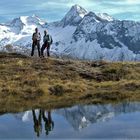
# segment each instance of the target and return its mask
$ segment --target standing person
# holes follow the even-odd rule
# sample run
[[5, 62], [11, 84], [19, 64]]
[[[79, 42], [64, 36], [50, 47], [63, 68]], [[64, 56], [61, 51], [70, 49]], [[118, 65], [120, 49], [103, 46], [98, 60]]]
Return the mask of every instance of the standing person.
[[45, 123], [46, 136], [47, 135], [49, 135], [49, 132], [53, 130], [54, 126], [54, 123], [51, 116], [51, 111], [48, 111], [48, 117], [45, 116], [45, 112], [43, 109], [42, 113], [42, 117]]
[[42, 119], [42, 112], [40, 109], [39, 112], [38, 118], [37, 118], [35, 110], [32, 110], [33, 119], [34, 125], [34, 130], [37, 135], [37, 137], [39, 137], [42, 131], [42, 121], [41, 123]]
[[44, 51], [46, 47], [47, 49], [47, 56], [50, 57], [50, 47], [53, 42], [51, 35], [48, 34], [46, 29], [44, 32], [43, 42], [45, 43], [42, 45], [41, 52], [41, 56], [45, 57], [44, 56]]
[[35, 34], [34, 32], [32, 38], [33, 42], [32, 45], [32, 49], [31, 56], [35, 55], [34, 54], [35, 45], [36, 46], [37, 46], [39, 58], [40, 56], [40, 47], [41, 35], [39, 31], [38, 33], [38, 28], [36, 28], [35, 30]]

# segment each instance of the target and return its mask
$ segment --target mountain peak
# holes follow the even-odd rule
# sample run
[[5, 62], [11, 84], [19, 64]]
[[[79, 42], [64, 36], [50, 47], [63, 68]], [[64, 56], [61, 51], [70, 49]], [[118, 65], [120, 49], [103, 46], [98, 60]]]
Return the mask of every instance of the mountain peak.
[[21, 16], [20, 18], [23, 23], [26, 24], [31, 25], [29, 24], [33, 25], [31, 24], [40, 25], [41, 25], [45, 23], [45, 22], [42, 21], [38, 16], [34, 15], [30, 16]]
[[78, 15], [82, 17], [82, 18], [88, 13], [84, 8], [79, 5], [75, 4], [77, 5], [73, 5], [70, 10], [71, 11], [68, 11], [73, 13], [74, 12], [78, 14], [80, 14]]
[[64, 27], [68, 25], [74, 25], [74, 26], [80, 23], [83, 17], [88, 13], [85, 9], [80, 6], [76, 4], [77, 5], [72, 6], [70, 10], [69, 11], [62, 20], [63, 21], [61, 21]]
[[40, 18], [35, 15], [31, 16], [21, 16], [12, 20], [9, 24], [10, 26], [15, 27], [23, 25], [32, 24], [38, 24], [42, 21], [39, 19]]

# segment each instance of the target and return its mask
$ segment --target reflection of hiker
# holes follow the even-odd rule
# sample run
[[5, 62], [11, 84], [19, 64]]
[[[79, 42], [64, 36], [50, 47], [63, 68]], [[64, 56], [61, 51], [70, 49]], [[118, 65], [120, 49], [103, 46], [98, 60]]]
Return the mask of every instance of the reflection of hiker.
[[34, 125], [34, 130], [37, 135], [37, 137], [39, 137], [41, 132], [42, 132], [42, 122], [41, 124], [42, 118], [42, 111], [41, 110], [39, 111], [38, 120], [36, 116], [35, 110], [32, 110], [33, 117]]
[[45, 115], [45, 111], [43, 111], [42, 114], [43, 119], [45, 123], [45, 124], [46, 135], [48, 135], [50, 131], [52, 131], [54, 127], [54, 122], [52, 120], [51, 113], [52, 112], [48, 111], [48, 119]]
[[41, 49], [41, 57], [42, 55], [44, 58], [44, 54], [43, 54], [45, 49], [47, 48], [47, 55], [49, 58], [50, 54], [50, 47], [53, 42], [51, 35], [48, 34], [46, 30], [44, 32], [43, 42], [44, 42]]
[[41, 36], [39, 32], [38, 33], [38, 28], [36, 28], [35, 30], [35, 34], [34, 32], [32, 38], [33, 42], [32, 45], [32, 49], [31, 56], [35, 55], [34, 54], [35, 45], [36, 46], [37, 46], [39, 58], [40, 56], [40, 46]]

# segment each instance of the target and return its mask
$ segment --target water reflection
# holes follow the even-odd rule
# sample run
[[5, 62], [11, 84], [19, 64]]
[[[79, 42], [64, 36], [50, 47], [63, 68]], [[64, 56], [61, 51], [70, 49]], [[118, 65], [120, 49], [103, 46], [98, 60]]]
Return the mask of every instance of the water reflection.
[[55, 110], [48, 110], [38, 109], [16, 114], [8, 114], [2, 115], [1, 113], [0, 120], [0, 139], [8, 138], [21, 139], [21, 138], [26, 139], [32, 139], [38, 137], [38, 139], [47, 138], [45, 137], [52, 138], [90, 138], [140, 138], [140, 132], [139, 134], [140, 128], [140, 103], [132, 103], [124, 102], [126, 103], [113, 104], [99, 105], [101, 104], [93, 105], [78, 105], [70, 108], [66, 108]]
[[140, 111], [140, 103], [136, 103], [124, 102], [123, 103], [115, 104], [107, 104], [103, 105], [99, 104], [95, 105], [78, 105], [71, 108], [67, 108], [61, 109], [55, 111], [56, 113], [62, 115], [76, 131], [80, 131], [79, 130], [89, 126], [89, 125], [94, 124], [100, 122], [104, 122], [108, 121], [113, 118], [124, 113], [129, 113], [133, 112]]
[[45, 127], [46, 135], [48, 135], [50, 131], [52, 131], [54, 127], [54, 123], [51, 116], [51, 111], [48, 111], [48, 117], [45, 116], [45, 111], [43, 111], [43, 119], [45, 123]]
[[[34, 125], [34, 130], [38, 138], [42, 132], [42, 119], [44, 123], [44, 125], [46, 135], [49, 135], [49, 132], [53, 130], [54, 126], [54, 123], [52, 119], [51, 112], [52, 111], [48, 111], [44, 112], [46, 111], [42, 109], [40, 109], [38, 114], [36, 114], [35, 110], [32, 110], [32, 113]], [[47, 116], [46, 114], [47, 112]]]

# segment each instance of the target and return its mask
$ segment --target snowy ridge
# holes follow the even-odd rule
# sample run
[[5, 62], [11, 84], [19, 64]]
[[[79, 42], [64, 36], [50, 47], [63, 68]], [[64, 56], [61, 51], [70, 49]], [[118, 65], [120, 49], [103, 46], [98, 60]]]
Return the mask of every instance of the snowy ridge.
[[113, 21], [115, 19], [106, 13], [99, 13], [96, 15], [102, 19], [106, 20], [107, 21]]
[[[29, 56], [31, 49], [31, 44], [32, 42], [31, 37], [33, 32], [36, 27], [38, 27], [43, 37], [43, 32], [47, 29], [52, 36], [54, 41], [51, 50], [52, 55], [59, 57], [68, 57], [76, 59], [97, 60], [101, 60], [101, 59], [105, 60], [116, 61], [140, 61], [140, 23], [132, 21], [125, 21], [127, 20], [122, 21], [115, 19], [109, 15], [105, 13], [99, 13], [97, 14], [93, 12], [89, 12], [77, 4], [72, 7], [61, 21], [51, 23], [47, 23], [43, 21], [38, 17], [34, 15], [32, 16], [24, 16], [14, 19], [10, 22], [5, 24], [0, 24], [0, 51], [14, 51], [28, 54]], [[13, 47], [11, 49], [7, 49], [5, 46], [10, 43]]]

